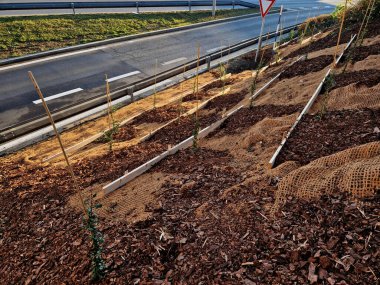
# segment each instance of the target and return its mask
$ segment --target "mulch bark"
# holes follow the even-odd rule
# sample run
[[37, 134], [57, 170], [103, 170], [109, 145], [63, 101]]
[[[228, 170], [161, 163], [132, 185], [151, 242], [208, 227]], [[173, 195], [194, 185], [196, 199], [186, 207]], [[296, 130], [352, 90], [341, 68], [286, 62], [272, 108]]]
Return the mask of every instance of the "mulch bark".
[[265, 118], [274, 117], [280, 117], [285, 115], [289, 115], [302, 110], [303, 106], [301, 105], [261, 105], [257, 106], [253, 106], [249, 108], [243, 108], [238, 111], [232, 116], [228, 118], [216, 132], [217, 135], [227, 134], [232, 135], [241, 132], [241, 131], [254, 125]]
[[[356, 204], [344, 195], [324, 197], [316, 201], [307, 202], [288, 197], [286, 204], [274, 220], [269, 215], [267, 205], [273, 202], [275, 188], [265, 178], [248, 187], [240, 186], [234, 191], [224, 192], [231, 186], [237, 185], [244, 180], [242, 171], [231, 166], [229, 153], [200, 149], [196, 153], [188, 149], [162, 163], [163, 170], [182, 174], [165, 181], [159, 204], [146, 208], [153, 213], [151, 219], [131, 225], [123, 221], [110, 221], [100, 220], [100, 229], [105, 237], [104, 252], [103, 256], [107, 266], [107, 275], [99, 284], [162, 284], [166, 281], [172, 284], [291, 284], [376, 284], [376, 278], [379, 274], [378, 260], [379, 236], [378, 221], [380, 196], [369, 199], [362, 205]], [[81, 224], [81, 214], [74, 212], [66, 206], [68, 197], [74, 190], [62, 179], [53, 179], [51, 174], [42, 169], [36, 173], [44, 183], [31, 185], [27, 194], [17, 195], [26, 189], [20, 184], [0, 193], [0, 239], [2, 247], [0, 277], [4, 284], [24, 283], [29, 284], [51, 283], [56, 284], [90, 284], [90, 262], [88, 257], [89, 239]]]
[[380, 134], [374, 130], [380, 127], [380, 110], [362, 109], [357, 110], [343, 110], [327, 112], [321, 119], [319, 115], [305, 115], [301, 122], [297, 126], [285, 145], [277, 160], [277, 165], [287, 161], [297, 161], [304, 165], [312, 161], [321, 157], [327, 156], [346, 149], [371, 142], [380, 140]]
[[378, 44], [375, 44], [367, 46], [359, 46], [354, 48], [349, 51], [349, 57], [346, 59], [348, 59], [352, 62], [356, 62], [361, 61], [367, 58], [368, 56], [373, 55], [379, 55], [380, 53], [380, 43], [376, 43]]
[[364, 69], [366, 70], [355, 71], [342, 73], [333, 75], [333, 84], [330, 90], [332, 90], [346, 86], [354, 83], [358, 86], [364, 85], [365, 86], [370, 88], [380, 83], [380, 74], [379, 70], [375, 69]]
[[227, 73], [231, 73], [234, 74], [239, 73], [246, 70], [250, 70], [257, 69], [261, 61], [262, 66], [264, 66], [270, 63], [270, 62], [274, 56], [272, 49], [264, 49], [264, 54], [262, 54], [262, 50], [260, 53], [257, 62], [254, 61], [256, 55], [256, 51], [254, 51], [250, 53], [239, 58], [231, 60], [228, 65], [227, 68]]
[[172, 106], [165, 106], [152, 109], [146, 112], [145, 112], [134, 119], [133, 124], [137, 125], [145, 123], [163, 123], [171, 120], [179, 116], [179, 106], [175, 105], [170, 105]]
[[139, 131], [132, 125], [125, 125], [127, 126], [123, 126], [118, 129], [117, 133], [114, 134], [113, 139], [116, 141], [126, 141], [131, 140], [137, 137]]
[[232, 84], [234, 80], [230, 78], [224, 81], [220, 80], [208, 84], [200, 90], [199, 89], [198, 94], [194, 93], [191, 94], [186, 96], [181, 100], [184, 102], [186, 102], [191, 101], [204, 99], [206, 97], [210, 96], [210, 95], [209, 91], [213, 89], [220, 89], [226, 87], [231, 84]]
[[314, 58], [301, 61], [298, 61], [290, 67], [284, 70], [282, 74], [280, 76], [280, 80], [308, 74], [314, 72], [320, 71], [333, 62], [334, 58], [332, 55], [321, 55], [323, 56], [316, 57]]
[[205, 109], [210, 110], [214, 109], [218, 112], [223, 110], [227, 110], [238, 104], [241, 100], [242, 101], [248, 92], [248, 90], [244, 89], [239, 92], [235, 93], [229, 93], [217, 97], [208, 103], [205, 107]]
[[[285, 57], [285, 59], [290, 58], [291, 58], [305, 54], [321, 50], [335, 46], [337, 43], [339, 30], [337, 29], [321, 39], [312, 41], [306, 46], [300, 48], [294, 51]], [[349, 42], [351, 38], [351, 37], [356, 31], [351, 27], [344, 29], [342, 32], [340, 43], [345, 44]]]
[[[249, 285], [270, 284], [328, 284], [333, 285], [356, 284], [376, 284], [380, 275], [379, 258], [380, 235], [379, 231], [380, 193], [360, 204], [344, 194], [324, 196], [314, 201], [305, 201], [290, 197], [274, 218], [269, 216], [276, 189], [271, 180], [264, 177], [246, 186], [242, 183], [249, 175], [235, 163], [228, 152], [201, 148], [180, 151], [177, 155], [169, 157], [154, 167], [152, 171], [163, 171], [170, 174], [159, 192], [158, 203], [146, 206], [152, 217], [132, 225], [121, 219], [117, 221], [100, 219], [99, 227], [105, 238], [103, 255], [108, 273], [98, 284], [241, 284]], [[3, 161], [0, 165], [0, 284], [91, 284], [90, 238], [82, 223], [82, 215], [67, 206], [69, 197], [75, 192], [67, 169]], [[328, 112], [320, 121], [316, 116], [306, 116], [291, 137], [295, 141], [287, 146], [298, 145], [300, 152], [283, 159], [297, 159], [304, 164], [312, 160], [358, 144], [380, 139], [374, 131], [380, 121], [380, 111], [364, 109]], [[87, 158], [73, 165], [82, 187], [86, 187], [111, 180], [138, 166], [167, 149], [167, 144], [175, 144], [192, 135], [195, 123], [192, 117], [185, 117], [161, 130], [146, 142], [93, 159]], [[233, 134], [237, 128], [244, 129], [267, 117], [290, 114], [300, 110], [301, 106], [274, 106], [268, 105], [242, 109], [224, 125], [224, 132]], [[199, 117], [201, 128], [218, 120], [219, 115], [210, 114]], [[215, 103], [217, 109], [223, 106]]]

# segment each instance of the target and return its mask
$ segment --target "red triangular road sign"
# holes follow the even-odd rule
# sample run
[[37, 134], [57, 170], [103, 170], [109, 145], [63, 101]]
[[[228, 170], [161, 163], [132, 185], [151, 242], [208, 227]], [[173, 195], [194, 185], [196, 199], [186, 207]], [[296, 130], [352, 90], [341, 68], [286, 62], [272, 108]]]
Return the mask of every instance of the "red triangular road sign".
[[276, 0], [260, 0], [260, 8], [262, 17], [265, 17], [267, 13], [268, 13], [270, 9], [274, 4]]

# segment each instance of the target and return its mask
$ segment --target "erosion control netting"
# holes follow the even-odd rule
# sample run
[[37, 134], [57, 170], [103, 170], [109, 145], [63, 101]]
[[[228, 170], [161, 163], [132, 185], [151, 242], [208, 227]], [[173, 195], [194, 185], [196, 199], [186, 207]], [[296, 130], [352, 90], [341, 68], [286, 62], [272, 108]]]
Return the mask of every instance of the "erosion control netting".
[[345, 110], [328, 112], [322, 115], [305, 115], [285, 144], [276, 161], [276, 166], [286, 161], [297, 161], [303, 165], [321, 157], [333, 154], [351, 147], [379, 140], [380, 136], [378, 129], [380, 126], [380, 110], [362, 109], [357, 110]]
[[286, 69], [280, 76], [280, 80], [282, 79], [295, 77], [296, 76], [301, 76], [309, 73], [316, 72], [321, 70], [333, 62], [333, 56], [331, 55], [323, 55], [321, 56], [305, 60], [301, 60], [292, 65], [291, 67]]
[[327, 95], [320, 96], [317, 101], [312, 108], [312, 112], [316, 113], [322, 108], [323, 104], [326, 104], [327, 110], [358, 109], [363, 108], [380, 109], [380, 84], [377, 85], [370, 88], [368, 88], [364, 85], [351, 84], [347, 86], [334, 90]]
[[347, 192], [356, 197], [365, 197], [374, 196], [376, 192], [380, 190], [380, 142], [374, 142], [349, 149], [344, 151], [325, 157], [316, 160], [290, 173], [283, 178], [278, 185], [278, 189], [276, 193], [275, 210], [277, 210], [280, 205], [284, 203], [289, 195], [304, 199], [318, 198], [322, 195], [340, 192]]
[[349, 85], [355, 83], [356, 86], [364, 85], [370, 88], [380, 83], [380, 70], [376, 69], [364, 69], [366, 70], [355, 71], [336, 74], [333, 75], [333, 82], [331, 90]]

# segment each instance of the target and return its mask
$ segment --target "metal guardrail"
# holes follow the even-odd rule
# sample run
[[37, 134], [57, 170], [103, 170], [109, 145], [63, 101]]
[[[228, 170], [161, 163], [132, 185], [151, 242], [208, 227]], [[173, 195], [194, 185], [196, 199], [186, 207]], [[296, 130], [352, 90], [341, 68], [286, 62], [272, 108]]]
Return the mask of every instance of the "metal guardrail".
[[[106, 1], [98, 2], [47, 2], [25, 3], [0, 3], [0, 11], [11, 10], [32, 10], [55, 9], [81, 9], [104, 8], [121, 8], [154, 7], [180, 7], [203, 6], [212, 6], [214, 1], [210, 0], [196, 1], [189, 0], [187, 1], [133, 1], [111, 2], [104, 2]], [[237, 0], [217, 0], [216, 3], [217, 6], [233, 6], [237, 5], [249, 8], [257, 8], [260, 6], [248, 2]]]

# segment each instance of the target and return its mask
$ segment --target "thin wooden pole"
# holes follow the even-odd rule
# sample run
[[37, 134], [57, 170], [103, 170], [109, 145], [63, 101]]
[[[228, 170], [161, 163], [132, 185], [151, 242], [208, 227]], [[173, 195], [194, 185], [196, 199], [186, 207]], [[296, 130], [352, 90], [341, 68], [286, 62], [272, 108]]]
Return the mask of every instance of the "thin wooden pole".
[[[358, 34], [356, 41], [355, 41], [356, 43], [359, 42], [359, 38], [362, 36], [360, 35], [367, 17], [372, 5], [372, 0], [370, 0], [369, 4], [368, 2], [368, 8], [367, 6], [366, 12], [365, 14], [359, 30], [357, 36]], [[373, 0], [374, 3], [377, 0]]]
[[34, 77], [32, 72], [30, 71], [29, 70], [28, 74], [42, 102], [42, 104], [49, 118], [51, 124], [53, 128], [58, 141], [65, 159], [70, 174], [74, 183], [74, 186], [79, 195], [80, 199], [83, 209], [84, 214], [88, 217], [88, 215], [84, 201], [84, 200], [81, 193], [80, 188], [72, 167], [70, 163], [62, 142], [60, 135], [56, 127], [54, 120], [48, 107], [44, 99], [44, 97], [37, 82]]
[[197, 55], [197, 59], [196, 76], [196, 108], [196, 119], [198, 119], [198, 109], [199, 105], [198, 98], [198, 91], [199, 85], [198, 87], [199, 81], [199, 71], [200, 55], [200, 45], [198, 42]]
[[336, 65], [336, 58], [338, 53], [339, 43], [340, 45], [341, 36], [345, 19], [346, 12], [348, 0], [345, 0], [345, 4], [343, 14], [341, 23], [339, 32], [338, 39], [334, 55], [333, 67], [337, 66]]
[[112, 127], [113, 120], [112, 116], [111, 103], [110, 92], [110, 88], [107, 74], [105, 74], [106, 82], [106, 93], [107, 103], [108, 119], [109, 129], [113, 128]]
[[372, 14], [375, 2], [377, 1], [375, 0], [374, 0], [368, 16], [364, 27], [363, 32], [361, 36], [360, 42], [359, 44], [361, 45], [364, 39], [364, 38], [368, 24]]
[[156, 106], [156, 99], [157, 87], [156, 89], [157, 80], [158, 64], [158, 59], [156, 59], [155, 68], [155, 81], [154, 90], [153, 103], [153, 107], [155, 110]]

